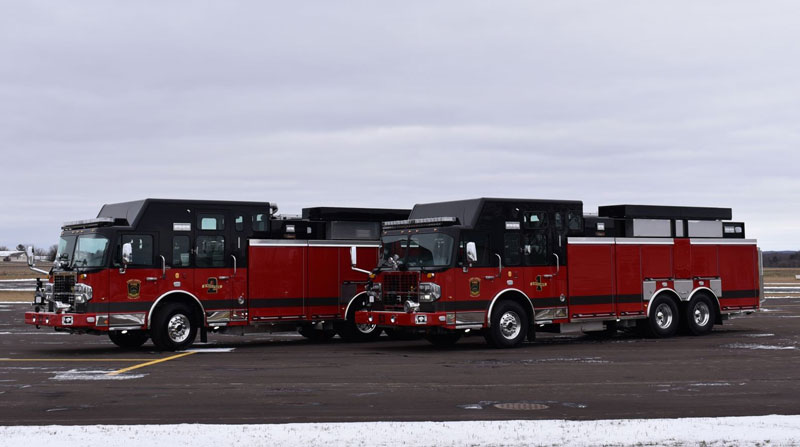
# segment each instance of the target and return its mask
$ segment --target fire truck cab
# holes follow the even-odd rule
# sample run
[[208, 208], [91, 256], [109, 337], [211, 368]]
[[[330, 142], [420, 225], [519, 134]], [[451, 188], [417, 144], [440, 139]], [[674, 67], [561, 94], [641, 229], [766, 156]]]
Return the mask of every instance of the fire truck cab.
[[356, 322], [390, 328], [403, 328], [424, 334], [433, 344], [454, 344], [464, 333], [481, 332], [493, 347], [514, 347], [535, 336], [535, 331], [562, 332], [612, 331], [622, 327], [638, 327], [657, 337], [670, 337], [682, 326], [691, 334], [703, 335], [732, 315], [753, 312], [759, 308], [762, 289], [760, 254], [755, 240], [745, 238], [744, 222], [731, 222], [730, 208], [621, 205], [600, 207], [597, 215], [584, 215], [581, 201], [479, 198], [468, 200], [415, 205], [408, 220], [384, 223], [381, 258], [367, 287], [371, 302], [365, 310], [356, 313]]
[[27, 324], [75, 333], [107, 334], [116, 345], [128, 348], [141, 346], [149, 337], [158, 349], [173, 350], [189, 347], [199, 332], [204, 342], [208, 331], [238, 333], [297, 329], [307, 338], [326, 339], [337, 333], [351, 340], [366, 340], [381, 334], [373, 325], [354, 325], [352, 313], [363, 303], [365, 278], [350, 268], [347, 251], [355, 245], [367, 267], [377, 262], [381, 221], [407, 217], [408, 210], [337, 208], [306, 208], [301, 216], [276, 216], [277, 207], [267, 202], [244, 202], [147, 199], [103, 206], [95, 219], [64, 224], [54, 265], [49, 272], [49, 282], [38, 286], [32, 310], [24, 315]]

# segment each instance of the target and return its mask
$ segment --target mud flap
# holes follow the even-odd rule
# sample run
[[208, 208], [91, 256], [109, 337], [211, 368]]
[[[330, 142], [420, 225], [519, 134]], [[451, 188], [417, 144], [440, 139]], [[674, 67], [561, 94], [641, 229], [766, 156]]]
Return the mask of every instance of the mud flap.
[[527, 341], [532, 342], [534, 342], [536, 338], [536, 326], [535, 324], [531, 324], [528, 329], [528, 332], [526, 337]]

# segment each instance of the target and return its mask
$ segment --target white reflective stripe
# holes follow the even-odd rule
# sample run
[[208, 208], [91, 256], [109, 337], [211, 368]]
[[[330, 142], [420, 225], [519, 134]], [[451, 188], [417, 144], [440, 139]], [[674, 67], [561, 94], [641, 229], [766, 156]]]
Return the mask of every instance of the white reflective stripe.
[[716, 239], [718, 238], [710, 239], [705, 239], [691, 238], [690, 243], [694, 245], [757, 245], [757, 240], [753, 239]]
[[623, 245], [674, 245], [674, 239], [670, 238], [615, 238], [616, 244]]
[[615, 243], [615, 239], [606, 237], [589, 238], [583, 237], [572, 237], [567, 240], [567, 244], [582, 245], [607, 245]]

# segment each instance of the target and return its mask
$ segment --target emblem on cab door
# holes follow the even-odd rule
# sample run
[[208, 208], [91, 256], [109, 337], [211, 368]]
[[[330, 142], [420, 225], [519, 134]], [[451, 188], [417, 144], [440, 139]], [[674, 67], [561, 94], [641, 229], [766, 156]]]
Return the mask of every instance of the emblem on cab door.
[[127, 295], [128, 299], [137, 299], [140, 297], [141, 281], [139, 280], [127, 280]]
[[218, 284], [218, 279], [215, 277], [210, 277], [212, 278], [208, 278], [207, 283], [201, 286], [204, 290], [205, 288], [209, 294], [213, 294], [217, 293], [218, 289], [220, 289], [224, 286]]
[[477, 277], [472, 277], [474, 278], [470, 278], [469, 282], [470, 296], [472, 297], [476, 297], [480, 296], [480, 286], [481, 280]]

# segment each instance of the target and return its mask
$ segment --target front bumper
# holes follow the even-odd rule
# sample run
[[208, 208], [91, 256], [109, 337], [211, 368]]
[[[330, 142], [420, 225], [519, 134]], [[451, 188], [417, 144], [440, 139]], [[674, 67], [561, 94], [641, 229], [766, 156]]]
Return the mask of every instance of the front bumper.
[[438, 327], [449, 329], [456, 329], [456, 323], [455, 312], [417, 312], [409, 313], [401, 311], [380, 311], [362, 310], [355, 313], [355, 322], [358, 324], [375, 324], [379, 326], [386, 327], [425, 328]]
[[58, 328], [66, 330], [79, 331], [95, 330], [104, 331], [108, 331], [108, 314], [82, 313], [29, 312], [25, 312], [25, 323], [39, 327], [44, 326]]

